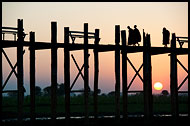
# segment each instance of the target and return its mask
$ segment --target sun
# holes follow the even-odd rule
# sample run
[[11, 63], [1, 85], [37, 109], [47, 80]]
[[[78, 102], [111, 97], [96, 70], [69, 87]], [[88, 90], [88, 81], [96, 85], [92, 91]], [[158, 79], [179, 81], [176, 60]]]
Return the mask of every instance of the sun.
[[163, 88], [163, 84], [159, 82], [156, 82], [154, 85], [154, 89], [157, 90], [161, 90]]

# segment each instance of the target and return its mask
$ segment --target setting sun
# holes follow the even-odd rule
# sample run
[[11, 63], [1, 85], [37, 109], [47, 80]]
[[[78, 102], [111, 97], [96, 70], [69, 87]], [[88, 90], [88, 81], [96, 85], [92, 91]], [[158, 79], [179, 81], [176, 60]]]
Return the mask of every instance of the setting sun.
[[162, 83], [158, 82], [157, 81], [154, 85], [154, 89], [157, 90], [161, 90], [163, 87]]

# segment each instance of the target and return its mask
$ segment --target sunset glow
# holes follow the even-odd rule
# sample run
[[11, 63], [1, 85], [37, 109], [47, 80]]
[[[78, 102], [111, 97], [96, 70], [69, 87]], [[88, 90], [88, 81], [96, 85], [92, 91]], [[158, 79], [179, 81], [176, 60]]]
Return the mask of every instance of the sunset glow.
[[[35, 32], [36, 41], [41, 42], [51, 42], [51, 21], [57, 21], [57, 39], [58, 43], [64, 43], [64, 27], [69, 27], [71, 31], [83, 31], [83, 23], [89, 23], [89, 32], [94, 32], [95, 29], [100, 29], [100, 43], [105, 45], [110, 44], [115, 45], [115, 25], [120, 25], [120, 30], [126, 30], [126, 36], [128, 39], [128, 31], [127, 26], [131, 26], [133, 28], [135, 24], [140, 31], [142, 39], [143, 31], [143, 30], [150, 35], [152, 47], [164, 47], [162, 44], [162, 28], [165, 27], [170, 31], [170, 34], [174, 33], [178, 36], [184, 37], [188, 37], [188, 2], [60, 2], [62, 3], [56, 2], [2, 2], [2, 26], [13, 27], [17, 27], [17, 19], [23, 19], [24, 25], [24, 32], [27, 34], [31, 31]], [[99, 53], [99, 87], [103, 93], [107, 93], [111, 91], [115, 90], [115, 82], [114, 63], [115, 65], [114, 52], [103, 52]], [[158, 90], [164, 89], [170, 91], [170, 58], [167, 53], [160, 55], [155, 55], [151, 56], [152, 74], [152, 82], [163, 79], [162, 84], [157, 83], [153, 94]], [[42, 87], [50, 86], [51, 80], [51, 54], [50, 50], [38, 50], [36, 53], [36, 85]], [[25, 51], [24, 58], [24, 86], [26, 89], [27, 94], [29, 94], [29, 52], [27, 47], [24, 47]], [[64, 49], [58, 49], [58, 83], [64, 83]], [[90, 57], [89, 58], [89, 84], [91, 89], [93, 89], [94, 79], [94, 59], [93, 50], [89, 50]], [[137, 70], [143, 62], [143, 52], [138, 53], [128, 53], [127, 56], [130, 59]], [[12, 62], [13, 66], [16, 62], [16, 48], [7, 49], [4, 49]], [[74, 55], [80, 67], [83, 65], [83, 51], [73, 51], [70, 53]], [[3, 57], [3, 74], [4, 82], [11, 69], [4, 56]], [[143, 86], [142, 82], [137, 75], [132, 85], [130, 90], [140, 90]], [[70, 62], [71, 84], [78, 72], [72, 58]], [[135, 72], [131, 66], [127, 63], [127, 78], [129, 83], [135, 74]], [[5, 89], [16, 89], [16, 81], [15, 76], [12, 76]], [[187, 69], [188, 63], [187, 55], [179, 55], [178, 58]], [[80, 89], [84, 88], [83, 80], [80, 76], [73, 89]], [[181, 82], [185, 77], [187, 73], [183, 70], [178, 70], [178, 81]], [[187, 80], [181, 88], [181, 90], [187, 90]], [[83, 39], [77, 37], [76, 42], [79, 43], [83, 43]], [[143, 69], [141, 69], [140, 74], [143, 78]], [[29, 34], [24, 40], [29, 41]], [[92, 39], [88, 43], [95, 43]], [[140, 46], [144, 46], [141, 39]], [[185, 49], [188, 44], [184, 44]], [[11, 36], [6, 36], [7, 39]], [[178, 42], [176, 47], [179, 47]], [[122, 83], [122, 78], [120, 82]]]
[[163, 84], [159, 82], [156, 82], [154, 85], [154, 89], [157, 90], [161, 90], [163, 88]]

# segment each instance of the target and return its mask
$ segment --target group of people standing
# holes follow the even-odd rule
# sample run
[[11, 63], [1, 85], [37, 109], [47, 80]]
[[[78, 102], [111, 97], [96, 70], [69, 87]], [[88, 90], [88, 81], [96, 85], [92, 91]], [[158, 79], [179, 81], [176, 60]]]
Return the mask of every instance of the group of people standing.
[[139, 45], [138, 41], [139, 43], [141, 40], [141, 36], [139, 30], [137, 29], [137, 25], [134, 25], [134, 29], [130, 28], [130, 26], [127, 26], [127, 27], [129, 30], [128, 41], [128, 45], [134, 45], [134, 47], [137, 43]]
[[[141, 35], [138, 29], [137, 30], [137, 25], [134, 25], [134, 29], [130, 28], [130, 26], [127, 26], [129, 32], [128, 39], [128, 45], [131, 45], [136, 46], [137, 43], [139, 47], [140, 44], [137, 42], [141, 42]], [[164, 26], [163, 30], [162, 35], [163, 33], [163, 44], [166, 48], [168, 43], [169, 44], [170, 33]]]

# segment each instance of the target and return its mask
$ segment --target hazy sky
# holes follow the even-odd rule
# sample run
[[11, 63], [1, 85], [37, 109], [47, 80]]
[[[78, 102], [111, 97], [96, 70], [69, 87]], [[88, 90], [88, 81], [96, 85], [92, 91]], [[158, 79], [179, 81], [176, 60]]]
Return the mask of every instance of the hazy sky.
[[[50, 42], [51, 38], [50, 33], [51, 21], [57, 21], [58, 37], [58, 42], [63, 42], [64, 38], [64, 27], [70, 27], [70, 30], [74, 30], [83, 31], [83, 23], [89, 23], [89, 31], [93, 32], [96, 28], [100, 29], [100, 35], [101, 39], [100, 44], [114, 44], [114, 37], [115, 25], [120, 25], [121, 30], [127, 30], [127, 25], [132, 27], [136, 24], [142, 35], [142, 30], [151, 35], [151, 45], [156, 46], [163, 47], [162, 42], [162, 28], [165, 27], [172, 33], [176, 33], [176, 36], [188, 36], [188, 2], [114, 2], [66, 2], [58, 3], [60, 2], [53, 3], [45, 2], [47, 3], [39, 2], [2, 2], [2, 26], [10, 26], [17, 27], [17, 19], [24, 19], [24, 30], [28, 35], [30, 31], [34, 31], [36, 35], [36, 41]], [[114, 90], [115, 79], [114, 70], [114, 52], [99, 53], [100, 70], [99, 87], [105, 93]], [[167, 53], [162, 55], [152, 56], [152, 82], [153, 84], [158, 81], [164, 84], [163, 89], [169, 90], [170, 76], [170, 65], [169, 67], [170, 59]], [[43, 88], [50, 85], [50, 50], [43, 50], [39, 51], [36, 51], [36, 83]], [[29, 53], [28, 48], [25, 48], [26, 52], [24, 55], [24, 85], [28, 92], [29, 88]], [[64, 79], [63, 66], [64, 62], [63, 49], [58, 49], [58, 82], [63, 83]], [[136, 67], [137, 70], [142, 63], [142, 53], [138, 53], [134, 54], [127, 54]], [[93, 90], [93, 66], [94, 68], [93, 59], [93, 52], [91, 49], [90, 54], [90, 85]], [[76, 51], [71, 53], [74, 55], [80, 67], [83, 65], [83, 51]], [[5, 49], [14, 65], [16, 61], [16, 49]], [[130, 90], [138, 90], [142, 89], [142, 83], [137, 76]], [[4, 81], [10, 70], [10, 68], [3, 56], [3, 65]], [[186, 77], [187, 73], [179, 66], [178, 78], [179, 84]], [[16, 78], [13, 76], [5, 89], [16, 89]], [[71, 58], [71, 83], [78, 72]], [[135, 73], [128, 63], [128, 84]], [[83, 82], [81, 76], [74, 87], [74, 89], [79, 89], [83, 88]], [[187, 55], [182, 56], [178, 56], [181, 62], [187, 67]], [[182, 89], [183, 90], [187, 90], [187, 80]], [[82, 43], [84, 39], [76, 39], [76, 42]], [[153, 93], [159, 93], [162, 91], [155, 91], [153, 88]], [[29, 37], [28, 36], [24, 39], [28, 41]], [[142, 70], [140, 71], [142, 77], [143, 77]], [[6, 36], [6, 38], [11, 38], [11, 36]], [[91, 39], [90, 43], [94, 43]], [[186, 43], [183, 47], [187, 47]], [[127, 38], [128, 36], [128, 30], [127, 33]], [[142, 42], [140, 44], [142, 47]]]

